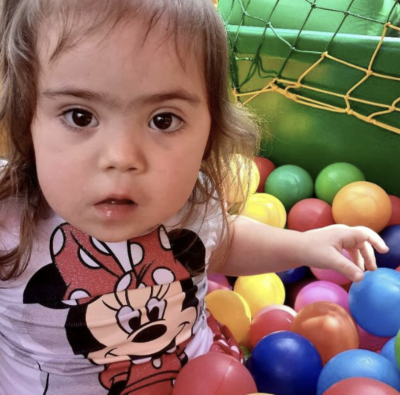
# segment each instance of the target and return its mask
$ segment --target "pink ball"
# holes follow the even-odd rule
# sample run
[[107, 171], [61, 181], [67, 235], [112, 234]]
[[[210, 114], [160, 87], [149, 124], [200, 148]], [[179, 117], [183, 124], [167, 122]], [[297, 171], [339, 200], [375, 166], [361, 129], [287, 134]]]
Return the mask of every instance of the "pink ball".
[[316, 281], [305, 286], [298, 294], [296, 299], [294, 308], [298, 313], [303, 307], [312, 303], [322, 301], [335, 303], [339, 305], [349, 312], [349, 297], [347, 292], [343, 288], [338, 285], [331, 282], [323, 281]]
[[359, 347], [360, 349], [364, 349], [376, 352], [380, 351], [385, 344], [392, 338], [388, 337], [380, 337], [369, 333], [362, 328], [358, 325], [357, 324], [357, 328], [359, 333], [359, 338], [360, 342]]
[[198, 357], [190, 361], [186, 364], [178, 375], [175, 384], [172, 394], [177, 395], [245, 395], [258, 392], [255, 383], [250, 373], [245, 366], [232, 357], [225, 354], [214, 352], [209, 353]]
[[332, 207], [326, 202], [320, 199], [314, 198], [307, 198], [296, 203], [291, 209], [288, 215], [288, 228], [299, 231], [305, 231], [319, 228], [331, 225], [335, 223], [332, 213]]
[[277, 331], [287, 330], [286, 331], [291, 330], [292, 321], [296, 315], [296, 311], [289, 307], [284, 305], [277, 305], [276, 304], [267, 306], [258, 312], [254, 318], [250, 326], [250, 342], [253, 349], [257, 343], [265, 336]]
[[208, 280], [208, 287], [207, 294], [208, 294], [216, 290], [231, 290], [231, 287], [228, 280], [225, 275], [220, 274], [216, 273], [214, 274], [210, 274], [207, 276]]
[[[311, 268], [311, 270], [314, 275], [317, 279], [325, 281], [329, 281], [336, 284], [341, 285], [347, 284], [351, 282], [349, 279], [342, 274], [334, 270], [329, 269]], [[350, 256], [346, 250], [342, 250], [342, 254], [347, 258], [351, 260]]]

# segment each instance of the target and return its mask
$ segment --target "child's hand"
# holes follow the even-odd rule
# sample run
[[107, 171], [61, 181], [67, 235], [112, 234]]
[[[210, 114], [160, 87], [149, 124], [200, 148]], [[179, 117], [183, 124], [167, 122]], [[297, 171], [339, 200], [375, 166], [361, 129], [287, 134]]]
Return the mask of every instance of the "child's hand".
[[[303, 233], [305, 242], [302, 249], [303, 260], [307, 266], [325, 269], [332, 269], [341, 273], [353, 281], [357, 282], [362, 280], [364, 270], [374, 270], [377, 268], [373, 247], [379, 252], [384, 253], [388, 251], [388, 247], [378, 234], [366, 227], [349, 227], [345, 225], [334, 225], [323, 228], [313, 230]], [[347, 259], [341, 252], [342, 249], [346, 249], [354, 262]]]

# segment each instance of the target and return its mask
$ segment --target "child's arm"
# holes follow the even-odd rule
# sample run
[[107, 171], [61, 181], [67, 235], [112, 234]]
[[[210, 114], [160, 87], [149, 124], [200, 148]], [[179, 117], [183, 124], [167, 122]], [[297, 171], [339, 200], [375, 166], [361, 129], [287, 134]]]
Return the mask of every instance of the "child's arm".
[[[367, 227], [350, 227], [343, 225], [335, 225], [306, 232], [299, 232], [272, 227], [248, 218], [239, 216], [230, 220], [230, 239], [223, 241], [210, 260], [210, 270], [233, 276], [248, 275], [270, 272], [279, 272], [302, 266], [310, 266], [339, 271], [353, 281], [361, 281], [365, 268], [372, 270], [376, 269], [376, 264], [372, 246], [378, 251], [383, 253], [389, 250], [379, 235]], [[348, 250], [355, 263], [345, 258], [341, 253], [342, 248]], [[228, 246], [228, 253], [225, 252]]]

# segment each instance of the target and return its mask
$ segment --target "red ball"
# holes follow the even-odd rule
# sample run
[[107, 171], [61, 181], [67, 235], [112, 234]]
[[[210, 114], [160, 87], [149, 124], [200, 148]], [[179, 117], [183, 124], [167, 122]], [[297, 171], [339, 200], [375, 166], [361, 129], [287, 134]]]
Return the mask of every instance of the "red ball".
[[383, 382], [374, 379], [363, 377], [354, 377], [343, 380], [336, 383], [323, 393], [323, 395], [389, 395], [400, 395], [400, 394], [397, 390]]
[[258, 169], [260, 174], [260, 182], [256, 192], [259, 192], [264, 193], [264, 189], [266, 180], [271, 172], [276, 168], [275, 164], [273, 162], [266, 158], [260, 157], [256, 157], [254, 161], [257, 166]]
[[302, 231], [306, 231], [323, 227], [334, 224], [335, 222], [332, 213], [332, 207], [325, 201], [315, 198], [307, 198], [309, 199], [304, 199], [298, 202], [293, 206], [288, 215], [288, 228], [293, 230]]
[[398, 225], [400, 224], [400, 198], [394, 195], [389, 195], [390, 200], [392, 204], [392, 212], [391, 217], [387, 226]]
[[239, 361], [228, 355], [216, 352], [209, 352], [209, 353], [198, 357], [192, 360], [186, 365], [183, 368], [177, 377], [173, 391], [173, 395], [234, 395], [245, 395], [257, 392], [257, 387], [249, 371]]
[[265, 336], [277, 331], [287, 331], [291, 330], [292, 323], [297, 313], [291, 307], [284, 305], [270, 305], [261, 310], [254, 318], [250, 326], [250, 342], [253, 349], [257, 343]]

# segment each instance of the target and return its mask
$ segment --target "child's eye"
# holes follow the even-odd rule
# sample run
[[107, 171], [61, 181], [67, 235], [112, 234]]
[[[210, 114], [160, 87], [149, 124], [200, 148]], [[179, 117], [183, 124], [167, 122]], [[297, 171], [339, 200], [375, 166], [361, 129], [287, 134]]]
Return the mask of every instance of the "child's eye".
[[173, 132], [179, 129], [181, 126], [183, 122], [181, 118], [171, 113], [161, 113], [156, 115], [150, 120], [149, 125], [150, 128], [164, 132]]
[[63, 113], [63, 117], [66, 123], [70, 126], [76, 128], [92, 128], [96, 127], [100, 124], [91, 112], [81, 109], [73, 109], [67, 111]]

